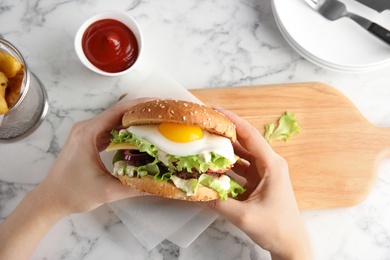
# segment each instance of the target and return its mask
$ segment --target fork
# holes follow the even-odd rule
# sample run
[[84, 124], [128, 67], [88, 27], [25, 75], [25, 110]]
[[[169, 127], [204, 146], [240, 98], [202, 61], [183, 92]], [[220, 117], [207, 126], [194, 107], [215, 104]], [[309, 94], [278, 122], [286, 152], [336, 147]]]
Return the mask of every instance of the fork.
[[307, 4], [323, 16], [329, 20], [334, 21], [343, 17], [347, 17], [354, 21], [374, 35], [389, 44], [390, 44], [390, 31], [383, 27], [361, 16], [354, 13], [348, 12], [347, 8], [346, 8], [345, 4], [337, 0], [305, 0]]

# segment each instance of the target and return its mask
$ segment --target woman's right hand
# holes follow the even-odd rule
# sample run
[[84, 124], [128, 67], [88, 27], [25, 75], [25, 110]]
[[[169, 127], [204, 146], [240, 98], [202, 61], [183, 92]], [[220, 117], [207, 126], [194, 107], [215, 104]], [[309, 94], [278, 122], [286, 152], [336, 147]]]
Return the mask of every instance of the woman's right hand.
[[225, 201], [217, 200], [210, 203], [211, 208], [243, 231], [256, 243], [271, 253], [273, 259], [310, 259], [311, 255], [309, 243], [301, 217], [290, 180], [288, 166], [286, 160], [273, 151], [271, 147], [256, 129], [246, 121], [235, 114], [221, 108], [216, 109], [225, 114], [236, 126], [238, 139], [234, 146], [236, 154], [241, 158], [232, 169], [247, 180], [245, 198], [241, 200], [229, 199]]

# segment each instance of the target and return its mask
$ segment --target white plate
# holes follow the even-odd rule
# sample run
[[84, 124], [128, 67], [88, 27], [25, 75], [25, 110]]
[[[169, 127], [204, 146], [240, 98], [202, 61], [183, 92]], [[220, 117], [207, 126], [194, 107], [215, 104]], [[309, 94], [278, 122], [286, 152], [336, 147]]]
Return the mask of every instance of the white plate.
[[384, 67], [389, 66], [389, 64], [385, 63], [384, 63], [380, 65], [379, 64], [375, 66], [362, 68], [352, 68], [339, 65], [330, 64], [329, 62], [322, 60], [308, 52], [298, 45], [295, 41], [288, 33], [281, 24], [277, 16], [275, 16], [275, 19], [278, 26], [282, 34], [286, 40], [296, 52], [297, 52], [305, 58], [315, 64], [319, 66], [324, 67], [331, 70], [339, 72], [355, 73], [360, 72], [368, 72], [380, 69]]
[[[381, 41], [354, 22], [347, 18], [343, 18], [336, 21], [330, 21], [324, 18], [313, 10], [302, 0], [273, 0], [273, 9], [276, 21], [283, 35], [291, 46], [300, 54], [317, 65], [340, 71], [352, 72], [356, 71], [359, 72], [375, 70], [390, 65], [390, 46]], [[390, 20], [383, 16], [386, 13], [380, 14], [376, 13], [361, 5], [353, 5], [347, 1], [345, 1], [350, 10], [365, 16], [387, 28], [390, 28]]]

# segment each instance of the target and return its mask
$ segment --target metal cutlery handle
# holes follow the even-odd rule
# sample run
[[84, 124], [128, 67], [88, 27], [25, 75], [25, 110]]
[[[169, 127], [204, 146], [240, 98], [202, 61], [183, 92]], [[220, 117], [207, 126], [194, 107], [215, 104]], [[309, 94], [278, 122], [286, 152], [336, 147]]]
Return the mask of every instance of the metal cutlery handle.
[[351, 13], [349, 13], [348, 17], [350, 18], [367, 30], [374, 35], [389, 44], [390, 44], [390, 31], [378, 24], [358, 15]]
[[389, 31], [381, 26], [373, 22], [367, 30], [387, 43], [390, 44], [390, 31]]

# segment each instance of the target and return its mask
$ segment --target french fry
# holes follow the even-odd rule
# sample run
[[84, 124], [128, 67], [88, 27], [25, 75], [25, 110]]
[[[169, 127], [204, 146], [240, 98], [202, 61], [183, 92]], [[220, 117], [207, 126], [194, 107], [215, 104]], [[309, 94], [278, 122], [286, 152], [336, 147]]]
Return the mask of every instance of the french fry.
[[18, 72], [23, 69], [23, 65], [20, 62], [10, 55], [1, 51], [0, 52], [0, 71], [1, 71], [8, 77], [6, 78], [11, 78], [15, 77]]
[[8, 112], [8, 107], [6, 101], [3, 96], [0, 96], [0, 114], [4, 114]]
[[7, 91], [6, 92], [5, 98], [9, 108], [10, 108], [16, 103], [20, 96], [22, 83], [23, 81], [24, 76], [24, 72], [25, 71], [21, 70], [16, 74], [16, 76], [12, 78], [9, 78]]
[[1, 71], [0, 72], [0, 96], [1, 94], [4, 98], [6, 87], [7, 89], [8, 83], [8, 79], [5, 74]]
[[4, 114], [8, 112], [8, 105], [5, 99], [5, 96], [8, 83], [8, 79], [4, 73], [0, 71], [0, 114]]
[[21, 88], [24, 76], [24, 65], [22, 64], [16, 59], [7, 53], [0, 51], [0, 85], [1, 83], [0, 92], [0, 114], [4, 114], [16, 103], [20, 96]]

